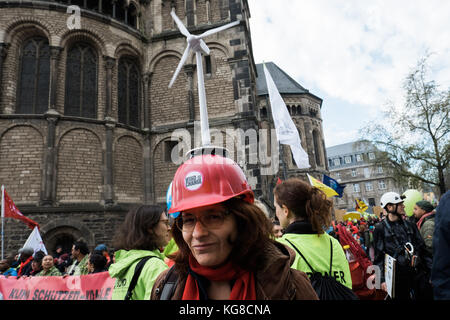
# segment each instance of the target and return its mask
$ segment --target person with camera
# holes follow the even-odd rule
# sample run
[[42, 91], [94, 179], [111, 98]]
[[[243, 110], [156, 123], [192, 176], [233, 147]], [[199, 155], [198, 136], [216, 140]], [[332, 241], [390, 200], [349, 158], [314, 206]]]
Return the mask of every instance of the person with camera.
[[393, 192], [388, 192], [383, 194], [380, 200], [381, 206], [387, 213], [386, 218], [377, 224], [373, 233], [375, 254], [374, 264], [380, 268], [381, 284], [381, 289], [387, 291], [384, 271], [385, 255], [387, 254], [396, 260], [395, 267], [395, 273], [393, 281], [394, 295], [394, 299], [422, 299], [421, 290], [424, 281], [429, 281], [423, 277], [424, 270], [428, 270], [432, 263], [425, 251], [425, 245], [416, 225], [405, 219], [405, 208], [404, 201], [405, 197]]

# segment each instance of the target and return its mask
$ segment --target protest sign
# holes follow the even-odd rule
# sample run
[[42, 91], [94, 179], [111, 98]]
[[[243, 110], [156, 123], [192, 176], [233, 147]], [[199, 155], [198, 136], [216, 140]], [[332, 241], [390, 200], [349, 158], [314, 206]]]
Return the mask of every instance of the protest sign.
[[76, 276], [54, 276], [20, 277], [21, 278], [0, 276], [0, 294], [4, 300], [111, 300], [112, 292], [114, 288], [115, 280], [109, 276], [109, 272], [103, 272], [88, 275]]

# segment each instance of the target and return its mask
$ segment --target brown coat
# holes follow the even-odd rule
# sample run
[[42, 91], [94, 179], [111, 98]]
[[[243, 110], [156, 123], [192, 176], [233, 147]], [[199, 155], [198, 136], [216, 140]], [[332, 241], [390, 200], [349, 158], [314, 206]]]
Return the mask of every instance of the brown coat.
[[[257, 300], [318, 300], [317, 294], [312, 287], [308, 277], [304, 272], [290, 268], [295, 258], [295, 252], [290, 248], [278, 242], [272, 242], [266, 249], [264, 253], [266, 262], [262, 268], [256, 272], [255, 280], [256, 284], [256, 296]], [[151, 300], [159, 300], [168, 270], [161, 273], [154, 284], [151, 296]], [[186, 278], [179, 279], [171, 300], [181, 300], [184, 289]]]

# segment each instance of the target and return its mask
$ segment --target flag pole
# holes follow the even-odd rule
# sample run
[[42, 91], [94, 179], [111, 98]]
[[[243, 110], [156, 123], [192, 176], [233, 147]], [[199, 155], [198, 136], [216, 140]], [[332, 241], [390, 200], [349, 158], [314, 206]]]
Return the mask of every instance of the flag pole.
[[1, 258], [3, 261], [4, 255], [4, 215], [5, 217], [4, 210], [4, 185], [2, 185], [1, 188], [1, 194], [2, 192], [1, 199]]

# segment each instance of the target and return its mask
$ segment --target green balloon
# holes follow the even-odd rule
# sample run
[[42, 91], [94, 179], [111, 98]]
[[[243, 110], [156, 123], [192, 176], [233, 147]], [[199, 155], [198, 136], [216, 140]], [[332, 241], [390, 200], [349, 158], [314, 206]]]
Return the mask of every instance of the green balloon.
[[417, 190], [413, 189], [407, 189], [402, 195], [406, 197], [404, 201], [405, 208], [405, 212], [407, 216], [412, 216], [413, 214], [413, 209], [416, 203], [419, 201], [423, 200], [423, 196], [422, 193]]

